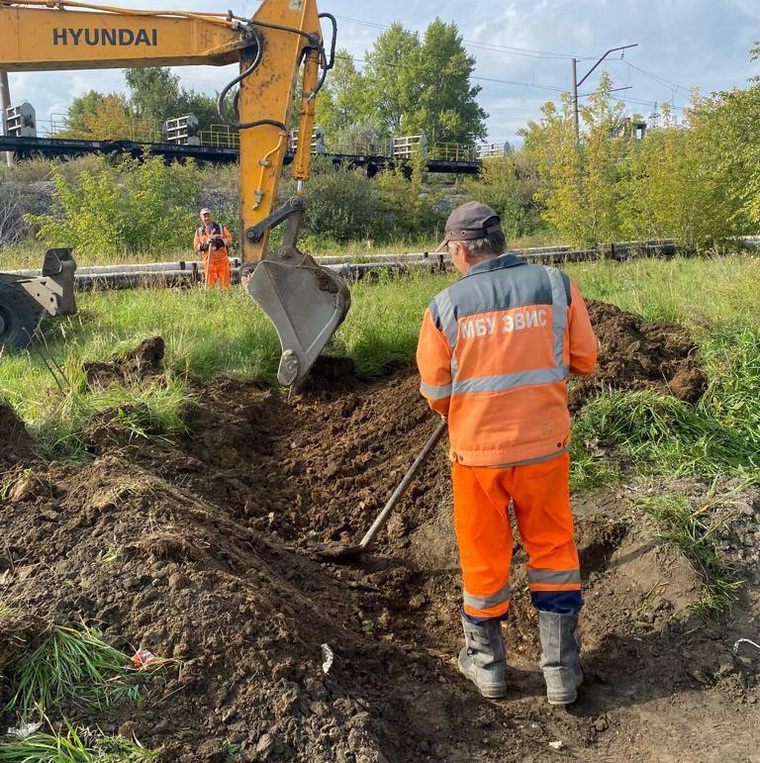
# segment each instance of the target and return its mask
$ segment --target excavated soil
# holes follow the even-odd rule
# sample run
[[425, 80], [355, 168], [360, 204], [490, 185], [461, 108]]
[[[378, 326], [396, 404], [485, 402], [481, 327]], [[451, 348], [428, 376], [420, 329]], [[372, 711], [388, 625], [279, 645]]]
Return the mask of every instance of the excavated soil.
[[[501, 702], [483, 701], [457, 673], [455, 658], [460, 643], [458, 571], [445, 447], [434, 453], [371, 554], [347, 566], [326, 563], [313, 551], [318, 543], [357, 541], [438, 422], [419, 398], [415, 374], [404, 367], [377, 381], [358, 379], [349, 363], [327, 359], [315, 371], [308, 390], [290, 400], [280, 392], [224, 379], [195, 389], [187, 436], [175, 442], [129, 440], [110, 417], [102, 415], [89, 431], [94, 460], [82, 468], [30, 462], [5, 467], [4, 537], [0, 546], [0, 593], [13, 612], [0, 620], [0, 668], [11, 672], [18, 655], [31, 647], [48, 622], [85, 623], [102, 629], [108, 641], [128, 650], [142, 647], [176, 661], [159, 671], [147, 702], [103, 711], [72, 709], [75, 721], [110, 733], [119, 732], [162, 750], [163, 761], [214, 763], [226, 760], [373, 763], [550, 761], [559, 756], [588, 761], [757, 761], [758, 667], [751, 653], [736, 660], [730, 650], [737, 637], [754, 637], [760, 606], [754, 588], [747, 588], [729, 621], [709, 624], [693, 613], [700, 581], [684, 558], [660, 539], [650, 521], [637, 510], [635, 491], [607, 492], [575, 501], [586, 594], [583, 624], [586, 683], [578, 703], [569, 710], [553, 710], [542, 700], [534, 615], [524, 586], [523, 553], [516, 554], [514, 608], [507, 629], [511, 694]], [[691, 400], [673, 381], [683, 368], [699, 370], [698, 357], [681, 328], [668, 332], [591, 305], [604, 351], [599, 377], [574, 393], [576, 405], [602, 387], [655, 385]], [[760, 497], [744, 493], [738, 509], [735, 488], [729, 501], [710, 500], [722, 551], [747, 580], [760, 579], [760, 558], [746, 547], [760, 517]], [[698, 507], [716, 488], [693, 483], [688, 489]], [[611, 378], [615, 348], [617, 365], [627, 376]], [[323, 644], [335, 655], [326, 673]], [[628, 351], [635, 335], [639, 350]]]
[[25, 426], [10, 406], [0, 400], [0, 465], [4, 461], [14, 461], [30, 455], [33, 444]]
[[691, 403], [697, 402], [707, 389], [707, 378], [701, 365], [697, 346], [683, 327], [668, 322], [647, 322], [638, 315], [623, 311], [611, 304], [590, 300], [587, 304], [589, 315], [600, 343], [599, 364], [594, 374], [575, 383], [571, 391], [569, 400], [571, 411], [577, 412], [589, 396], [603, 389], [636, 389], [653, 388]]

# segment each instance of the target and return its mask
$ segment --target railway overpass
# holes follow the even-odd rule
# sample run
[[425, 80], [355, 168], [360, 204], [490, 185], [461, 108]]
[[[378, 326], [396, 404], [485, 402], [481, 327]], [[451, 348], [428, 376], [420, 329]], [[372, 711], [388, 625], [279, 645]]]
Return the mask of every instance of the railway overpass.
[[[192, 145], [163, 142], [146, 142], [135, 140], [82, 140], [53, 137], [32, 137], [0, 136], [0, 151], [13, 152], [18, 160], [40, 157], [68, 159], [91, 154], [128, 155], [138, 159], [145, 155], [162, 156], [168, 161], [192, 158], [198, 161], [218, 163], [235, 163], [238, 158], [238, 149], [234, 144], [217, 142], [206, 144]], [[477, 156], [473, 146], [461, 146], [457, 144], [436, 144], [424, 156], [428, 172], [475, 175], [479, 172], [482, 159]], [[336, 164], [363, 169], [371, 176], [384, 169], [410, 165], [413, 154], [411, 149], [391, 153], [391, 149], [385, 154], [364, 153], [358, 154], [321, 154]], [[292, 161], [295, 152], [291, 150], [286, 156], [285, 165]]]

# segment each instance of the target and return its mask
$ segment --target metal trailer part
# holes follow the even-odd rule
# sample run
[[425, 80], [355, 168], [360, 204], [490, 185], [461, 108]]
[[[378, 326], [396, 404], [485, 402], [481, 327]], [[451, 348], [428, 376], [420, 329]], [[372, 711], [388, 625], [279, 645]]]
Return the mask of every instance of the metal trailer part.
[[74, 291], [76, 264], [70, 248], [60, 248], [47, 250], [44, 260], [41, 275], [36, 277], [28, 277], [4, 273], [0, 273], [0, 347], [24, 347], [29, 345], [42, 318], [49, 316], [53, 317], [76, 314], [77, 310]]

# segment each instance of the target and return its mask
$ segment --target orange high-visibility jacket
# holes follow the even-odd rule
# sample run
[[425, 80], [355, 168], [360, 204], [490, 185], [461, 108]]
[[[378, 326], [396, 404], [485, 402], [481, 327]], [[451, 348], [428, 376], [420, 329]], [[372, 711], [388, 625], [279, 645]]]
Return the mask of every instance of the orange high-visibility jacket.
[[529, 264], [515, 255], [508, 254], [474, 265], [465, 277], [433, 298], [423, 320], [417, 353], [422, 393], [433, 410], [448, 418], [452, 461], [471, 466], [503, 466], [552, 457], [568, 450], [570, 439], [570, 417], [567, 405], [567, 376], [589, 374], [596, 365], [598, 346], [583, 299], [575, 282], [555, 268]]
[[205, 263], [209, 257], [211, 261], [225, 260], [229, 257], [228, 248], [232, 243], [232, 237], [227, 227], [214, 222], [211, 226], [202, 226], [196, 230], [194, 242], [194, 247], [196, 251], [200, 251], [199, 246], [208, 242], [211, 237], [216, 236], [222, 236], [226, 247], [203, 252], [203, 258]]

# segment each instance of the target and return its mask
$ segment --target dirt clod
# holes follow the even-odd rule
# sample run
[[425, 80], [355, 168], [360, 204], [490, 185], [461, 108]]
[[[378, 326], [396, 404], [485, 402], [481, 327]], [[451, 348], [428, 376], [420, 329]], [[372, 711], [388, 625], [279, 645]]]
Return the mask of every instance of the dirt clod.
[[0, 401], [0, 460], [16, 460], [31, 454], [33, 442], [24, 425], [10, 405]]
[[707, 379], [701, 364], [697, 346], [682, 326], [665, 322], [646, 322], [641, 316], [623, 311], [611, 304], [589, 300], [587, 306], [594, 330], [600, 343], [599, 364], [594, 373], [575, 384], [569, 395], [571, 411], [579, 410], [588, 398], [602, 389], [635, 389], [654, 388], [690, 403], [696, 403], [707, 389]]
[[143, 341], [135, 348], [128, 352], [116, 355], [110, 360], [106, 362], [96, 361], [85, 361], [83, 367], [90, 387], [106, 388], [116, 383], [157, 381], [163, 374], [163, 361], [165, 354], [165, 343], [162, 337], [156, 336]]

